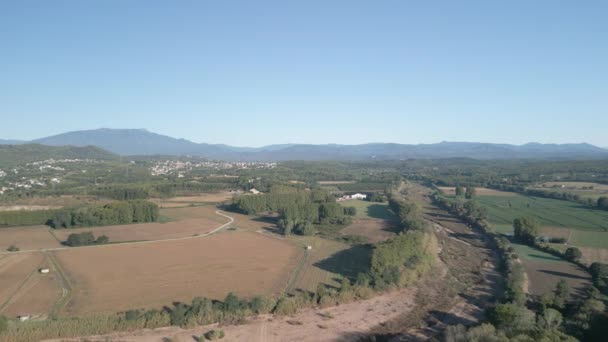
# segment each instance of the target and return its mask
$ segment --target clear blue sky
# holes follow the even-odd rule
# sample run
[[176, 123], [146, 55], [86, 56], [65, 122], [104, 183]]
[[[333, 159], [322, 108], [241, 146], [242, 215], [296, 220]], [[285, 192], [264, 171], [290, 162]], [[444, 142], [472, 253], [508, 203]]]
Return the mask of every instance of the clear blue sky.
[[291, 142], [304, 143], [353, 143], [376, 142], [427, 143], [443, 141], [526, 142], [587, 142], [608, 147], [608, 1], [355, 1], [310, 0], [294, 1], [0, 1], [0, 139], [31, 139], [72, 130], [100, 128], [141, 128], [194, 141], [249, 146]]

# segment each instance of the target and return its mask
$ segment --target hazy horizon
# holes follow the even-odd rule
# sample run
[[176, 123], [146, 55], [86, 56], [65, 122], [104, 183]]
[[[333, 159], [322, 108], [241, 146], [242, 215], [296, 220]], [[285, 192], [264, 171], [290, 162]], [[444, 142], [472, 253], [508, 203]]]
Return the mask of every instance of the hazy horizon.
[[578, 3], [546, 1], [515, 1], [504, 3], [481, 1], [417, 3], [411, 2], [308, 1], [299, 3], [278, 1], [246, 2], [184, 2], [167, 4], [144, 1], [109, 1], [99, 2], [53, 1], [30, 6], [23, 2], [0, 3], [0, 40], [4, 44], [0, 64], [0, 114], [4, 118], [0, 138], [30, 140], [82, 129], [146, 127], [149, 131], [197, 142], [255, 147], [287, 143], [324, 144], [357, 144], [376, 142], [411, 144], [463, 141], [517, 144], [529, 143], [587, 143], [607, 148], [608, 106], [608, 49], [604, 33], [608, 31], [608, 3], [597, 1]]
[[[470, 141], [460, 140], [456, 141], [450, 140], [442, 140], [438, 141], [425, 143], [403, 143], [391, 141], [368, 141], [357, 143], [347, 144], [349, 143], [325, 142], [314, 143], [302, 142], [273, 142], [269, 144], [261, 145], [236, 145], [226, 144], [234, 147], [255, 148], [259, 148], [274, 145], [354, 145], [377, 144], [391, 144], [416, 145], [448, 143], [476, 143], [499, 144], [503, 144], [521, 146], [521, 145], [537, 143], [544, 144], [574, 144], [589, 143], [584, 141], [558, 142], [560, 143], [550, 142], [528, 141], [524, 143], [518, 144], [490, 141]], [[174, 136], [153, 131], [146, 128], [121, 128], [99, 127], [100, 128], [81, 129], [75, 131], [88, 131], [109, 129], [110, 130], [141, 130], [177, 139], [183, 139], [200, 144], [224, 144], [222, 143], [212, 143], [205, 141], [190, 140], [179, 136]], [[58, 135], [65, 133], [76, 132], [74, 131], [66, 132], [39, 137], [32, 139], [8, 139], [0, 136], [0, 139], [5, 140], [16, 140], [24, 142], [29, 142], [48, 137]], [[607, 146], [605, 146], [590, 144], [597, 147], [608, 148]]]

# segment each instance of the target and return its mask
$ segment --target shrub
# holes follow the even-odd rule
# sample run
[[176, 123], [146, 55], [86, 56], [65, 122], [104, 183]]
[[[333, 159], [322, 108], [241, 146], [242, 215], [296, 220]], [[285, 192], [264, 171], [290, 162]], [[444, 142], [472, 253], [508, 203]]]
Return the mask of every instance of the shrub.
[[221, 339], [225, 337], [224, 331], [220, 329], [221, 330], [218, 330], [214, 329], [204, 334], [203, 337], [205, 339], [213, 341], [213, 340], [217, 340]]
[[13, 244], [11, 245], [7, 248], [7, 251], [12, 252], [16, 252], [20, 250], [16, 245]]
[[298, 306], [295, 297], [285, 297], [280, 300], [279, 301], [274, 311], [275, 314], [280, 315], [292, 315], [296, 313], [298, 309]]
[[7, 330], [8, 326], [8, 321], [6, 317], [1, 315], [0, 316], [0, 334]]
[[271, 312], [274, 306], [274, 301], [260, 296], [257, 296], [252, 299], [250, 303], [250, 307], [253, 312], [257, 314], [265, 314]]
[[574, 247], [570, 247], [565, 251], [564, 255], [568, 260], [575, 261], [575, 262], [580, 260], [579, 259], [582, 257], [582, 253], [578, 248]]

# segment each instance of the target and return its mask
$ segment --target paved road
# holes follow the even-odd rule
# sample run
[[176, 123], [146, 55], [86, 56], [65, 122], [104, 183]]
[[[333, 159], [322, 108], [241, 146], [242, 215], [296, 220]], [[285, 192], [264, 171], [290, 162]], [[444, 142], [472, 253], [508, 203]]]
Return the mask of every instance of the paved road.
[[219, 215], [229, 219], [229, 222], [223, 224], [216, 228], [211, 231], [204, 233], [198, 235], [178, 238], [174, 238], [155, 240], [138, 241], [130, 242], [121, 242], [99, 245], [94, 245], [75, 247], [60, 247], [41, 249], [22, 250], [14, 252], [0, 252], [0, 255], [26, 253], [43, 251], [41, 252], [51, 251], [71, 249], [78, 248], [100, 248], [119, 244], [122, 245], [149, 244], [170, 241], [175, 241], [192, 239], [201, 238], [214, 234], [225, 228], [234, 222], [234, 218], [223, 213], [216, 209], [215, 213]]

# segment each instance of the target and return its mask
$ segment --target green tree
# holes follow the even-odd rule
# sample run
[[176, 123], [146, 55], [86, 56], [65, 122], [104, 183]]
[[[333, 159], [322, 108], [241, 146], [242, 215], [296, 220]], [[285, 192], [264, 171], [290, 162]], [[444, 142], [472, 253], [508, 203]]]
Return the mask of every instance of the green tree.
[[476, 195], [476, 190], [474, 186], [468, 186], [466, 187], [465, 198], [468, 199], [473, 199]]
[[558, 308], [564, 308], [565, 305], [569, 297], [570, 293], [570, 289], [567, 283], [564, 279], [560, 279], [558, 282], [554, 291], [554, 299], [553, 304]]
[[564, 254], [567, 259], [573, 261], [579, 261], [582, 256], [582, 253], [578, 248], [574, 247], [569, 247], [565, 252]]
[[491, 321], [495, 327], [505, 332], [509, 336], [514, 336], [519, 333], [525, 333], [531, 331], [535, 325], [535, 314], [526, 308], [516, 304], [508, 303], [506, 304], [498, 304], [491, 313]]
[[543, 312], [537, 319], [537, 325], [540, 329], [547, 330], [553, 330], [559, 328], [563, 320], [562, 314], [557, 310], [550, 308], [546, 308]]
[[514, 238], [523, 243], [530, 244], [534, 243], [539, 231], [539, 225], [535, 218], [531, 217], [524, 217], [520, 218], [516, 218], [513, 222], [514, 232]]
[[597, 203], [597, 207], [604, 210], [608, 210], [608, 197], [604, 196], [598, 198]]
[[456, 196], [459, 197], [464, 196], [465, 194], [465, 189], [461, 186], [456, 186], [455, 191]]

